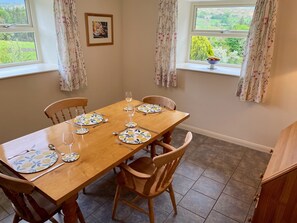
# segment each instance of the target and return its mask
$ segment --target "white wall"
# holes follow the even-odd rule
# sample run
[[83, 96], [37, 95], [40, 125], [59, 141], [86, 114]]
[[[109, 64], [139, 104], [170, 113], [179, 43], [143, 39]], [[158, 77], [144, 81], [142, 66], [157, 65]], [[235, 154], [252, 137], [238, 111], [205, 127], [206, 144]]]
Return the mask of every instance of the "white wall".
[[[44, 115], [43, 110], [47, 105], [56, 100], [73, 96], [86, 96], [89, 100], [88, 110], [90, 111], [114, 102], [122, 98], [122, 82], [121, 59], [121, 0], [93, 0], [83, 1], [81, 0], [77, 2], [77, 10], [79, 25], [79, 29], [86, 66], [88, 78], [88, 87], [81, 90], [68, 93], [59, 91], [59, 77], [57, 72], [49, 72], [0, 80], [0, 102], [1, 106], [0, 113], [0, 143], [2, 143], [51, 125], [51, 121]], [[114, 45], [87, 47], [86, 42], [84, 13], [87, 12], [113, 14], [114, 18]], [[47, 48], [56, 47], [47, 42]], [[45, 0], [37, 0], [40, 2]]]
[[[297, 15], [294, 11], [297, 7], [297, 1], [279, 1], [278, 26], [276, 41], [276, 47], [272, 72], [271, 84], [265, 103], [260, 104], [240, 102], [235, 95], [238, 77], [234, 77], [187, 71], [178, 71], [179, 87], [167, 89], [156, 86], [153, 81], [154, 73], [154, 51], [155, 35], [157, 19], [157, 0], [148, 1], [142, 0], [124, 0], [123, 5], [123, 53], [125, 57], [123, 58], [124, 88], [132, 90], [139, 98], [149, 94], [159, 94], [167, 96], [176, 101], [179, 110], [190, 112], [191, 116], [185, 123], [190, 129], [251, 146], [258, 149], [274, 146], [280, 130], [297, 119], [297, 90], [295, 86], [297, 75], [297, 46], [296, 42], [297, 36], [297, 29], [293, 21], [297, 21]], [[129, 32], [129, 36], [124, 35]]]

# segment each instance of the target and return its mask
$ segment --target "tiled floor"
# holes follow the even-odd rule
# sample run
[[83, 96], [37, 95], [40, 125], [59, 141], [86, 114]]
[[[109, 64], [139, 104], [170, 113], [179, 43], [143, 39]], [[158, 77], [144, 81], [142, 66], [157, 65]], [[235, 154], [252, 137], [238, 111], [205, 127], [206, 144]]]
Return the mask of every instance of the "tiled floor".
[[[174, 216], [169, 194], [165, 193], [158, 197], [154, 200], [155, 208], [155, 218], [157, 223], [161, 222], [192, 223], [226, 223], [247, 222], [247, 219], [251, 216], [254, 205], [253, 198], [259, 188], [260, 181], [259, 176], [264, 172], [270, 158], [269, 154], [256, 151], [247, 148], [222, 141], [197, 134], [194, 134], [193, 140], [188, 149], [179, 167], [176, 172], [173, 185], [178, 206], [178, 214]], [[111, 213], [114, 193], [116, 188], [115, 181], [115, 176], [112, 171], [105, 176], [92, 184], [86, 188], [87, 194], [80, 193], [78, 201], [87, 223], [103, 223], [116, 222], [111, 220]], [[138, 222], [150, 222], [147, 216], [121, 204], [118, 208], [117, 215], [118, 222]], [[13, 215], [13, 211], [2, 191], [0, 193], [0, 223], [5, 223], [12, 222]], [[178, 129], [176, 129], [173, 136], [173, 145], [178, 146], [182, 144], [186, 131]], [[135, 156], [149, 156], [145, 151], [141, 151]], [[56, 219], [63, 223], [61, 215], [56, 215]], [[141, 206], [146, 207], [146, 202], [139, 200]]]

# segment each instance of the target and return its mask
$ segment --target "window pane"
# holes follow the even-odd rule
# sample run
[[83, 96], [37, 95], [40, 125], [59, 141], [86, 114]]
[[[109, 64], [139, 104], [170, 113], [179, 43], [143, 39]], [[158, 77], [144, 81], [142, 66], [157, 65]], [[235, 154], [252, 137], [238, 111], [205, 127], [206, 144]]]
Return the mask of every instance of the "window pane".
[[25, 0], [0, 0], [0, 24], [12, 24], [21, 25], [28, 24], [28, 18], [26, 9]]
[[215, 56], [221, 58], [220, 63], [240, 65], [243, 60], [243, 54], [246, 38], [232, 38], [216, 37], [196, 36], [192, 36], [191, 45], [190, 56], [190, 60], [202, 61], [206, 61], [208, 56]]
[[37, 60], [36, 45], [35, 47], [34, 33], [32, 32], [21, 32], [17, 33], [0, 33], [0, 65], [4, 65], [6, 64], [24, 62], [35, 61]]
[[197, 12], [196, 16], [195, 27], [196, 30], [248, 30], [251, 22], [254, 10], [254, 7], [216, 7], [212, 8], [197, 8]]

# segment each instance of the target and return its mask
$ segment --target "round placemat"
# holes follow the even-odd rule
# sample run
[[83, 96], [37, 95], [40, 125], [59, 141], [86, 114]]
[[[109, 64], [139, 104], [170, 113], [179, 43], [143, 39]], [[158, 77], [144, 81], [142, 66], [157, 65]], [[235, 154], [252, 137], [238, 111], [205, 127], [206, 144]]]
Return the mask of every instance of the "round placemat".
[[91, 114], [87, 114], [81, 115], [77, 117], [74, 119], [74, 123], [78, 125], [94, 125], [100, 123], [104, 118], [99, 114], [93, 113]]
[[162, 111], [162, 109], [159, 105], [153, 104], [143, 104], [137, 107], [138, 111], [145, 113], [158, 113]]
[[20, 173], [33, 173], [41, 171], [48, 168], [54, 164], [58, 159], [58, 154], [54, 151], [50, 151], [46, 150], [42, 151], [38, 150], [34, 150], [36, 151], [31, 151], [23, 155], [21, 155], [15, 158], [11, 164], [12, 164], [13, 169]]
[[141, 129], [135, 128], [130, 128], [125, 130], [119, 134], [119, 138], [122, 142], [130, 144], [139, 144], [143, 143], [147, 141], [151, 138], [151, 136], [150, 132]]

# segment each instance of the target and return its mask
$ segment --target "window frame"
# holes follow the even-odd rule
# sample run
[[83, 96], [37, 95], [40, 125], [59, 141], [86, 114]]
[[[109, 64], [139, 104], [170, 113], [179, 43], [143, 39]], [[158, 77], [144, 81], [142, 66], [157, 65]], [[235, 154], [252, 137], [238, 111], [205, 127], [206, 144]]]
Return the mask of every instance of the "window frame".
[[37, 26], [36, 24], [37, 24], [36, 16], [34, 13], [33, 7], [33, 3], [29, 0], [24, 0], [26, 10], [27, 14], [28, 24], [0, 24], [0, 33], [6, 32], [5, 33], [27, 32], [33, 32], [34, 34], [34, 39], [36, 52], [37, 60], [33, 61], [22, 62], [18, 62], [6, 64], [0, 64], [0, 68], [13, 67], [26, 65], [42, 63], [42, 58], [40, 42]]
[[[235, 30], [196, 30], [195, 27], [196, 23], [197, 8], [207, 8], [230, 7], [255, 7], [255, 2], [253, 1], [246, 1], [238, 2], [224, 1], [226, 2], [218, 1], [213, 1], [211, 2], [194, 2], [191, 4], [190, 25], [188, 36], [188, 42], [187, 59], [186, 63], [203, 64], [209, 64], [205, 61], [191, 60], [190, 55], [192, 39], [193, 36], [206, 36], [206, 37], [210, 36], [228, 38], [228, 37], [241, 38], [247, 38], [249, 30], [244, 31], [242, 30], [237, 31]], [[215, 66], [221, 66], [239, 68], [241, 67], [241, 65], [231, 64], [219, 64]]]

